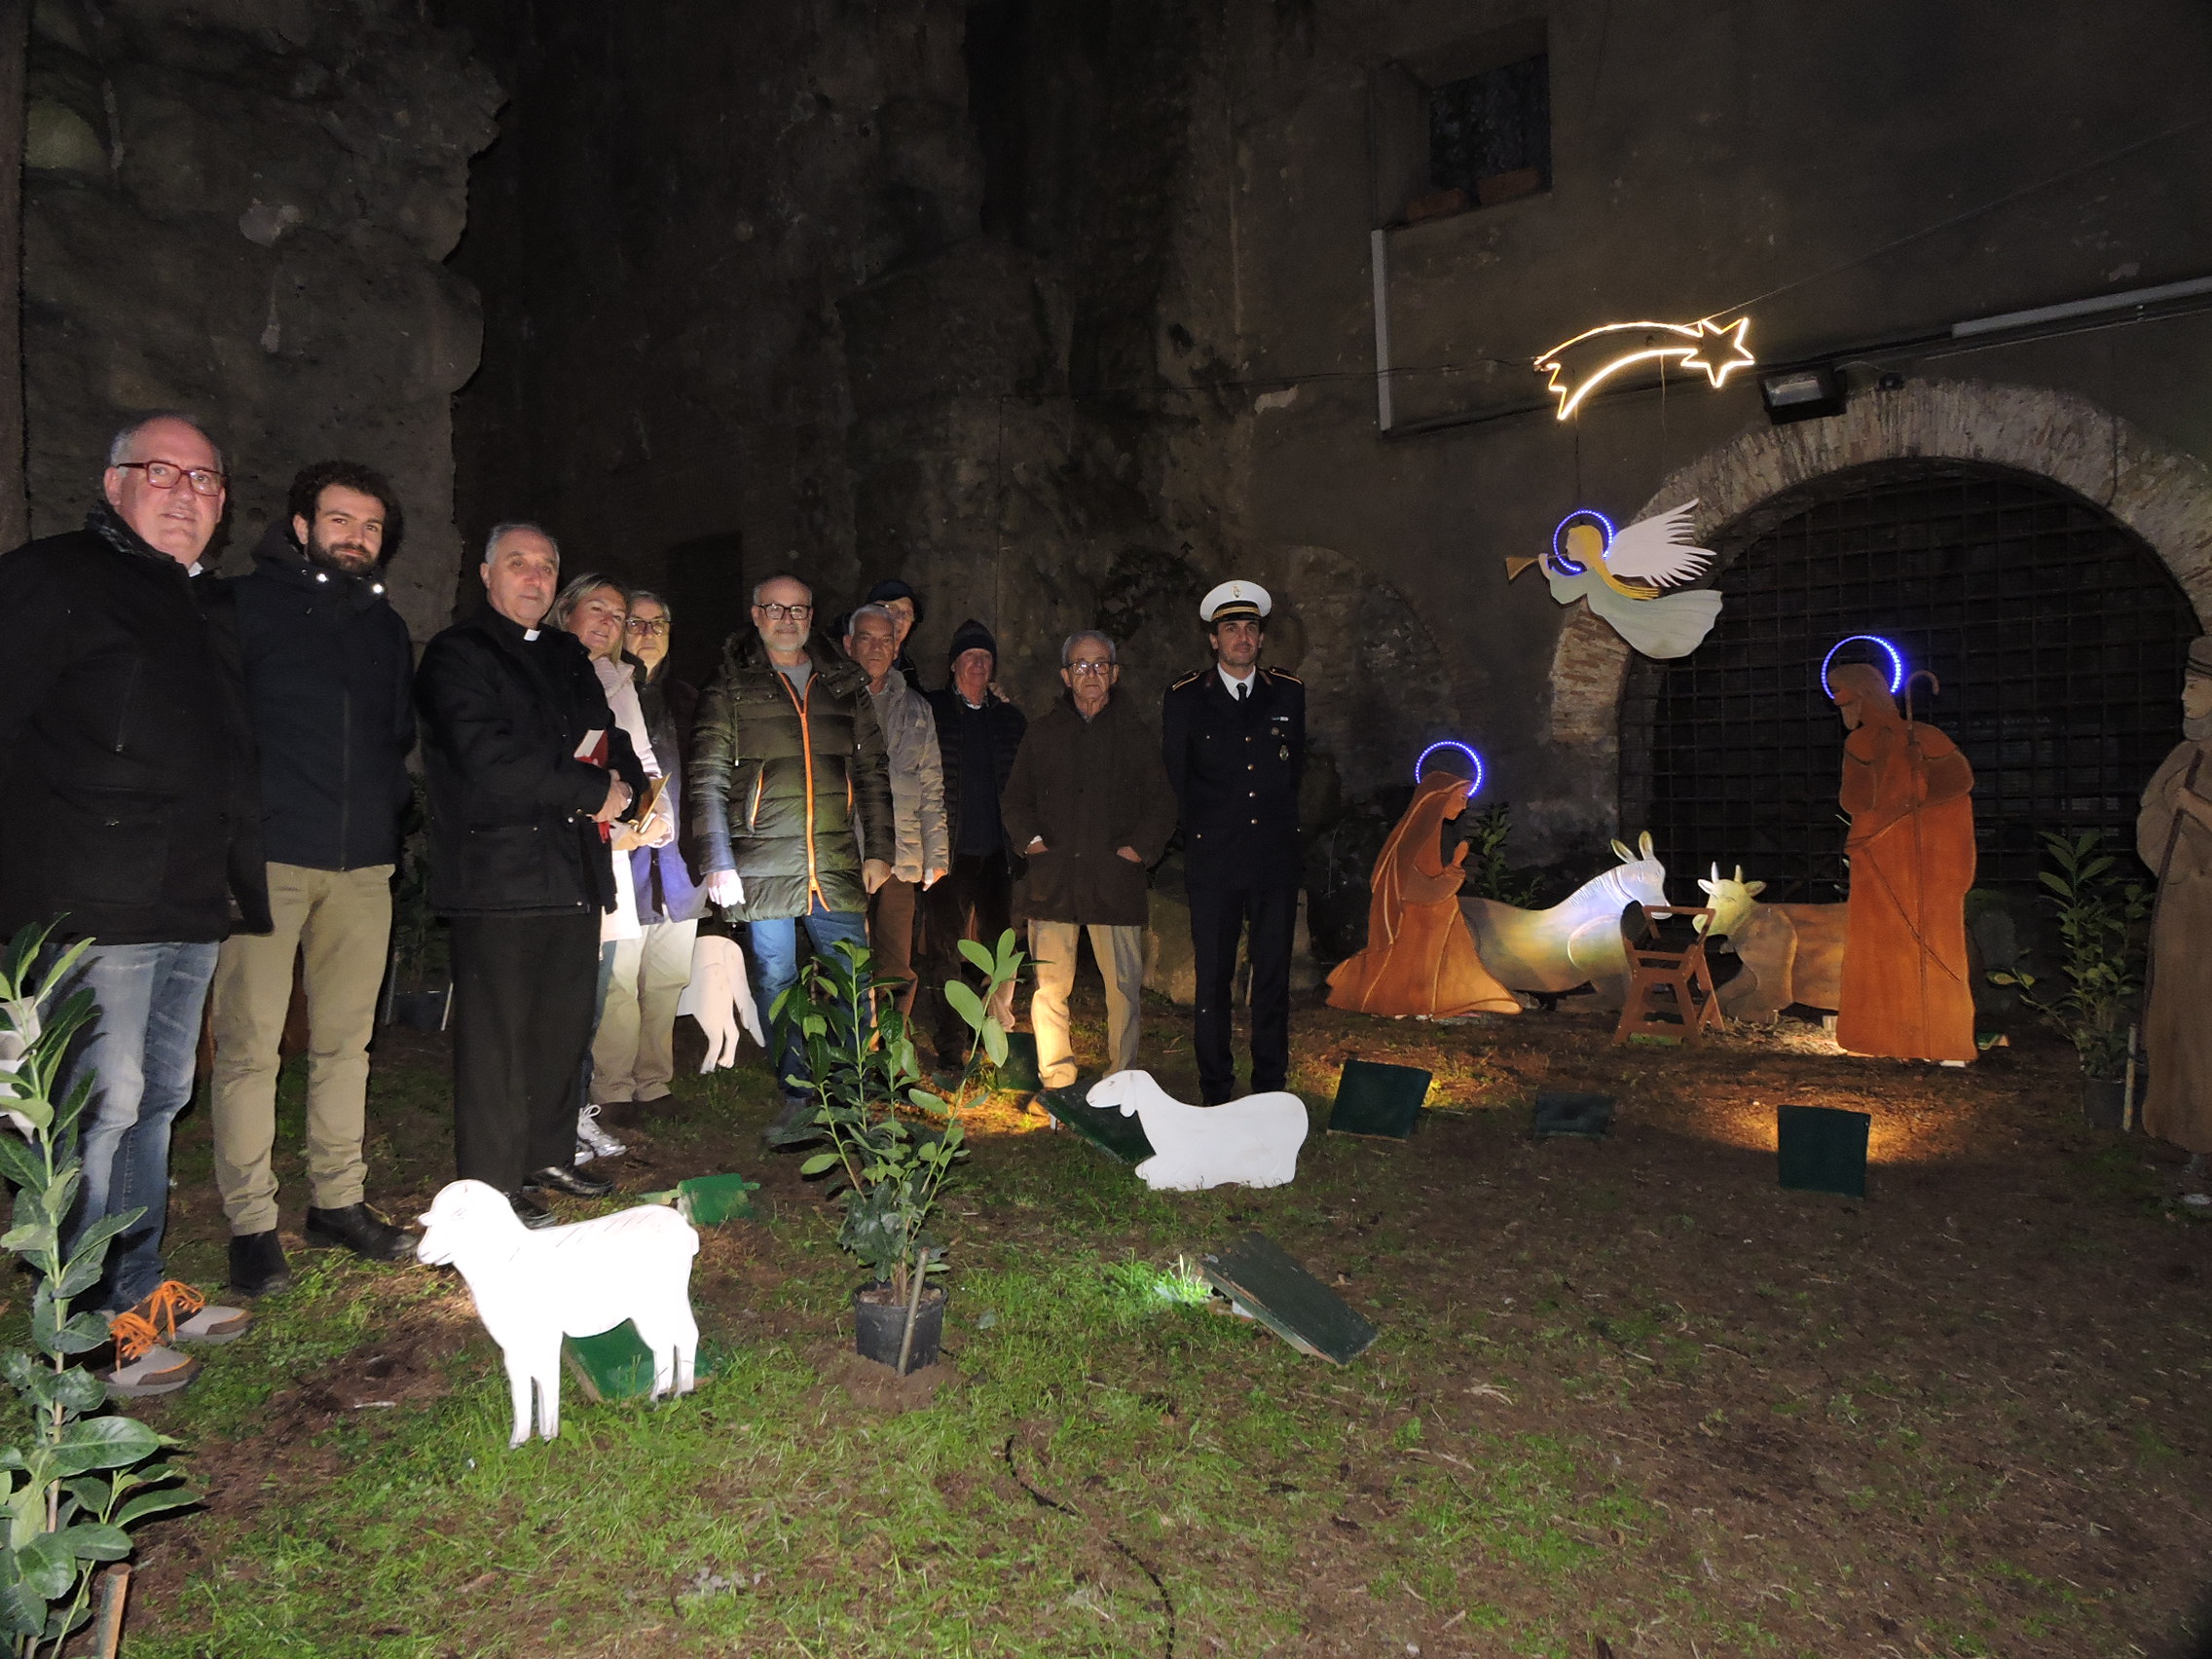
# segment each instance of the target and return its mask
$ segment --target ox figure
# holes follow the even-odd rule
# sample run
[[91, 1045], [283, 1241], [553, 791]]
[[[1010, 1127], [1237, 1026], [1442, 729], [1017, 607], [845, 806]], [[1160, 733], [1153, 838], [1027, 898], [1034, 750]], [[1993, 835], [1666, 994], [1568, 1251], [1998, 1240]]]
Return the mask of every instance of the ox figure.
[[1698, 882], [1714, 913], [1710, 932], [1724, 939], [1720, 948], [1738, 955], [1743, 969], [1715, 990], [1723, 1014], [1732, 1021], [1773, 1023], [1785, 1008], [1793, 1004], [1829, 1012], [1839, 1008], [1849, 914], [1848, 904], [1758, 903], [1756, 896], [1765, 889], [1765, 881], [1745, 882], [1740, 864], [1732, 877], [1722, 877], [1715, 863], [1709, 877]]

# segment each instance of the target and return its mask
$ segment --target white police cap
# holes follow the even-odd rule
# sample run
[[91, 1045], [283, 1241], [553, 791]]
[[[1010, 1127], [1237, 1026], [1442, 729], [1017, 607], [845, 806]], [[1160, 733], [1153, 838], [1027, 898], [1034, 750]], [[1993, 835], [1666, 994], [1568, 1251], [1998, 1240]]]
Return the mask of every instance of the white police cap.
[[1240, 617], [1265, 618], [1272, 611], [1272, 599], [1265, 589], [1252, 582], [1237, 579], [1222, 583], [1204, 596], [1198, 607], [1201, 621], [1209, 623]]

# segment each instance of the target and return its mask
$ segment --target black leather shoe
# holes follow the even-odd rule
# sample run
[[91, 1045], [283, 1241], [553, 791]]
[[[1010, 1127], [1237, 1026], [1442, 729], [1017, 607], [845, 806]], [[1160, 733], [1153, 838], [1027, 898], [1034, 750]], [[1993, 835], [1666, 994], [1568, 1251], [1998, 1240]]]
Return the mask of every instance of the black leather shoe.
[[588, 1174], [576, 1169], [549, 1166], [533, 1172], [525, 1178], [524, 1191], [556, 1192], [576, 1198], [601, 1198], [612, 1193], [615, 1185], [612, 1180]]
[[271, 1230], [243, 1235], [234, 1235], [229, 1241], [229, 1284], [231, 1289], [242, 1297], [250, 1299], [288, 1289], [293, 1281], [276, 1231]]
[[389, 1223], [363, 1202], [336, 1209], [308, 1208], [304, 1232], [306, 1241], [310, 1246], [346, 1248], [362, 1258], [375, 1261], [398, 1261], [414, 1250], [418, 1235]]
[[535, 1230], [554, 1225], [557, 1218], [551, 1209], [523, 1193], [509, 1195], [509, 1202], [516, 1217], [527, 1229]]

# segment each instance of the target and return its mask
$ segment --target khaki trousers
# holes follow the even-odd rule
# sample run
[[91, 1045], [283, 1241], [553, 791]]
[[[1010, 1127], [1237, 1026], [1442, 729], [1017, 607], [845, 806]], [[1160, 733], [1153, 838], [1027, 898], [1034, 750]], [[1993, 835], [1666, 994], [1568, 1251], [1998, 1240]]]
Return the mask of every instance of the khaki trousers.
[[[1082, 924], [1034, 921], [1030, 925], [1031, 953], [1036, 977], [1031, 1008], [1041, 1082], [1048, 1088], [1065, 1088], [1075, 1082], [1078, 1072], [1069, 1039], [1069, 996], [1074, 982]], [[1138, 1059], [1145, 949], [1144, 927], [1090, 925], [1087, 931], [1104, 976], [1109, 1020], [1107, 1075], [1134, 1068]]]
[[697, 921], [646, 925], [640, 939], [616, 941], [611, 975], [592, 1048], [592, 1085], [589, 1098], [595, 1103], [648, 1102], [668, 1097], [674, 1073], [673, 1031], [678, 1003], [689, 980]]
[[266, 867], [274, 928], [268, 936], [235, 935], [221, 946], [210, 998], [215, 1054], [212, 1085], [212, 1130], [216, 1178], [232, 1233], [240, 1236], [276, 1229], [277, 1185], [273, 1166], [279, 1047], [290, 1003], [296, 959], [302, 964], [310, 1031], [307, 1105], [307, 1159], [313, 1206], [338, 1210], [362, 1201], [365, 1189], [364, 1130], [369, 1041], [386, 966], [391, 915], [389, 864], [336, 872], [271, 862]]

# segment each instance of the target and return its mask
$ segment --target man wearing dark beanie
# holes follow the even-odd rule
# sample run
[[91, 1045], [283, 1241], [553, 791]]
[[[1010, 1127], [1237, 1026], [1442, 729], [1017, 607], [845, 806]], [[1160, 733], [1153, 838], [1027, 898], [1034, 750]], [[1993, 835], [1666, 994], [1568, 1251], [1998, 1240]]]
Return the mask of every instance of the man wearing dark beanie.
[[[970, 618], [954, 631], [948, 651], [952, 684], [930, 695], [941, 756], [951, 868], [925, 896], [930, 953], [937, 966], [927, 1005], [940, 1067], [956, 1067], [966, 1056], [969, 1032], [941, 991], [944, 981], [956, 974], [974, 977], [957, 949], [961, 939], [973, 939], [992, 947], [1010, 926], [1014, 861], [1001, 823], [1000, 801], [1027, 722], [1018, 709], [995, 691], [996, 641], [981, 623]], [[1011, 1027], [1011, 987], [995, 1013]]]

